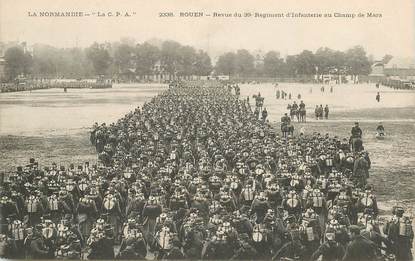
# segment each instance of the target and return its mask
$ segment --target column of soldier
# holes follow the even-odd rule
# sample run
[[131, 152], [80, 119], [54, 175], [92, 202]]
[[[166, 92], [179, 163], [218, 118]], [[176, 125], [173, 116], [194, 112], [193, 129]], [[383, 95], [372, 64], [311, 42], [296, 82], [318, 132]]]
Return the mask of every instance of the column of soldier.
[[116, 259], [239, 259], [316, 260], [321, 256], [326, 260], [367, 260], [395, 258], [401, 260], [410, 260], [413, 234], [409, 219], [400, 206], [393, 209], [393, 218], [383, 224], [379, 221], [376, 199], [368, 182], [370, 161], [367, 153], [350, 151], [348, 144], [338, 139], [316, 133], [309, 136], [280, 137], [269, 124], [255, 117], [248, 102], [231, 93], [230, 89], [218, 83], [176, 82], [166, 91], [109, 126], [95, 124], [91, 133], [91, 141], [96, 147], [99, 159], [98, 165], [62, 166], [40, 167], [33, 158], [25, 168], [20, 167], [3, 181], [1, 192], [1, 256], [8, 258]]

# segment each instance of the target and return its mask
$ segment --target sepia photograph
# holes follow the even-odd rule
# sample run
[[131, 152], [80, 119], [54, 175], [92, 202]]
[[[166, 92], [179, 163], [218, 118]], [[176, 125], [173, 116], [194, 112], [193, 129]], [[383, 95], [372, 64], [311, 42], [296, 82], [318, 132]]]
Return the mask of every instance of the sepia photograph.
[[252, 260], [295, 261], [408, 261], [414, 260], [415, 196], [415, 0], [361, 0], [262, 0], [89, 0], [0, 0], [0, 260]]

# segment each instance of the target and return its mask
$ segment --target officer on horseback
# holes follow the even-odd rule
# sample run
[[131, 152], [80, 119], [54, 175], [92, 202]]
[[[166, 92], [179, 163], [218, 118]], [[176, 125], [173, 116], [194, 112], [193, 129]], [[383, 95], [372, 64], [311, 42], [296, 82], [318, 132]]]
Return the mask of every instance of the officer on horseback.
[[297, 106], [296, 101], [294, 101], [293, 105], [291, 107], [292, 110], [297, 110], [298, 108], [298, 104]]
[[302, 99], [299, 105], [300, 110], [301, 109], [305, 109], [305, 105], [303, 101]]
[[289, 131], [288, 129], [291, 124], [291, 119], [287, 114], [286, 112], [283, 117], [281, 119], [281, 131], [283, 132], [283, 136], [285, 137]]

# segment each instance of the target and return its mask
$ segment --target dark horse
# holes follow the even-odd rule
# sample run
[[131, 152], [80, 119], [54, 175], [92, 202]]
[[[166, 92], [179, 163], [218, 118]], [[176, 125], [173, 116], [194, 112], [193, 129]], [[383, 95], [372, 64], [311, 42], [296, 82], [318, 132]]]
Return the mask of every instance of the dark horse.
[[281, 129], [283, 137], [287, 137], [289, 135], [293, 135], [294, 130], [294, 126], [289, 123], [281, 123]]
[[304, 108], [302, 108], [298, 110], [297, 114], [298, 122], [306, 122], [306, 109]]
[[351, 147], [351, 150], [357, 152], [361, 151], [365, 148], [363, 148], [363, 143], [361, 138], [357, 137], [351, 137], [349, 142]]
[[291, 108], [290, 111], [290, 117], [292, 121], [294, 119], [294, 115], [295, 117], [296, 115], [298, 120], [298, 110], [293, 108]]

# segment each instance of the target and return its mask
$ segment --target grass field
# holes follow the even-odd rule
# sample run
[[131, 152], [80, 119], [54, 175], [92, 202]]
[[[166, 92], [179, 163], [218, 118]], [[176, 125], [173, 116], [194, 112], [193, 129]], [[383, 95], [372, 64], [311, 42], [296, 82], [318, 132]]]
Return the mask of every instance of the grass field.
[[67, 165], [70, 163], [77, 163], [81, 164], [86, 161], [92, 162], [96, 161], [97, 157], [94, 149], [90, 144], [89, 133], [85, 130], [67, 135], [56, 135], [48, 137], [30, 136], [14, 136], [10, 135], [0, 136], [0, 159], [0, 169], [8, 171], [11, 170], [17, 166], [28, 164], [28, 160], [33, 157], [42, 165], [50, 165], [53, 161], [58, 164]]

